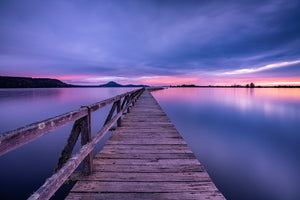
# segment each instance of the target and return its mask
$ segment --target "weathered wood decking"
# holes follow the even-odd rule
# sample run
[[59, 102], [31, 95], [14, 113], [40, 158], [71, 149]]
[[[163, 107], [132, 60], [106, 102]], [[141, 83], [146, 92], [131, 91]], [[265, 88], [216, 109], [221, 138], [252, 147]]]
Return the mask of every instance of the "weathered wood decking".
[[80, 176], [78, 181], [74, 186], [66, 199], [70, 200], [79, 199], [153, 199], [225, 199], [216, 187], [203, 167], [195, 157], [185, 142], [169, 119], [149, 92], [146, 90], [135, 104], [130, 113], [128, 113], [122, 121], [122, 125], [116, 129], [105, 145], [102, 151], [97, 154], [94, 159], [94, 164], [93, 173], [88, 176]]

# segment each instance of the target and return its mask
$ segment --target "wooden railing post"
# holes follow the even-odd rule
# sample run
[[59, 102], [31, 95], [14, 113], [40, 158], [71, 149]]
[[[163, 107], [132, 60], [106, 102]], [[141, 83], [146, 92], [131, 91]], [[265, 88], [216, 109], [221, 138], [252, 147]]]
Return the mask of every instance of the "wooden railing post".
[[112, 117], [114, 112], [117, 105], [116, 102], [114, 102], [110, 111], [105, 121], [104, 125], [105, 125], [110, 121]]
[[125, 96], [121, 106], [121, 110], [122, 109], [124, 108], [124, 104], [125, 106], [127, 101], [128, 103], [129, 99], [129, 95]]
[[[93, 141], [92, 140], [91, 129], [91, 112], [89, 107], [87, 107], [88, 109], [88, 114], [87, 116], [83, 118], [82, 122], [81, 135], [81, 146], [83, 146], [89, 142]], [[85, 158], [83, 161], [83, 174], [88, 175], [92, 173], [93, 169], [93, 151], [91, 151]]]
[[63, 166], [71, 156], [73, 149], [76, 143], [78, 138], [81, 131], [82, 123], [82, 118], [81, 118], [77, 120], [76, 120], [73, 125], [71, 133], [69, 136], [66, 144], [60, 155], [56, 169], [54, 171], [56, 172], [63, 167]]
[[[131, 94], [133, 95], [132, 97], [133, 99], [136, 95], [136, 93]], [[133, 100], [132, 105], [133, 106], [134, 106], [135, 100]]]
[[[132, 93], [128, 98], [128, 102], [130, 102], [134, 97], [134, 93]], [[127, 109], [127, 113], [131, 112], [130, 111], [130, 105]]]
[[[117, 106], [117, 115], [121, 110], [121, 101], [119, 100], [116, 102]], [[121, 119], [122, 121], [121, 116], [117, 121], [117, 126], [121, 126]]]

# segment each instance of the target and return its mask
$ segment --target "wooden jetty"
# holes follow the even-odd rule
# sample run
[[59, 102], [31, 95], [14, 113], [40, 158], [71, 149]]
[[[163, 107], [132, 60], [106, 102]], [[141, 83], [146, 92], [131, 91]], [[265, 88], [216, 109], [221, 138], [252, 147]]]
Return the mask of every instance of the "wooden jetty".
[[134, 106], [131, 111], [122, 121], [122, 125], [116, 129], [101, 151], [95, 156], [93, 172], [91, 175], [78, 177], [79, 180], [72, 189], [66, 199], [69, 200], [90, 199], [225, 199], [218, 190], [203, 167], [195, 157], [187, 145], [174, 126], [147, 89], [141, 96]]
[[[154, 88], [145, 90], [144, 88], [131, 91], [91, 105], [39, 122], [8, 132], [0, 134], [0, 156], [61, 127], [69, 123], [74, 122], [71, 132], [65, 147], [62, 151], [55, 172], [29, 199], [49, 199], [67, 180], [76, 180], [76, 183], [66, 198], [70, 200], [89, 199], [87, 200], [115, 199], [226, 199], [216, 187], [203, 167], [196, 158], [176, 129], [149, 91], [153, 92]], [[102, 128], [91, 138], [91, 113], [111, 103], [112, 107]], [[95, 146], [109, 130], [115, 130], [101, 151], [93, 159], [93, 150]], [[72, 155], [73, 149], [80, 134], [82, 148]], [[74, 172], [81, 162], [83, 162], [83, 172], [79, 174]]]

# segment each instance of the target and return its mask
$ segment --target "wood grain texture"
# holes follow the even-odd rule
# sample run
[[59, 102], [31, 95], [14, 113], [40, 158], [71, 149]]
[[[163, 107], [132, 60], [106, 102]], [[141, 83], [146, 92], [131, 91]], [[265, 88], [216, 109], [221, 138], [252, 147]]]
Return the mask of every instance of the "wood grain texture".
[[86, 176], [79, 175], [74, 173], [70, 178], [77, 181], [66, 199], [72, 200], [83, 199], [215, 199], [220, 200], [225, 198], [216, 187], [203, 167], [194, 155], [174, 126], [153, 97], [150, 92], [146, 90], [127, 114], [122, 121], [122, 125], [116, 129], [103, 148], [94, 158], [93, 174]]
[[31, 124], [12, 131], [10, 131], [0, 134], [0, 156], [9, 152], [36, 139], [41, 136], [53, 131], [65, 125], [81, 118], [87, 115], [89, 109], [85, 108], [80, 108], [80, 109], [69, 112], [49, 119]]
[[122, 172], [108, 172], [104, 173], [100, 172], [96, 172], [92, 175], [86, 176], [84, 176], [80, 174], [75, 174], [72, 176], [72, 180], [78, 180], [87, 181], [91, 180], [96, 181], [113, 181], [122, 182], [120, 181], [127, 182], [172, 182], [170, 181], [177, 182], [196, 182], [211, 181], [211, 180], [207, 173], [203, 171], [204, 172], [180, 172], [182, 173], [177, 172], [173, 173], [169, 172], [154, 173], [130, 172], [126, 173]]
[[[88, 114], [87, 116], [83, 118], [82, 124], [81, 141], [81, 146], [83, 146], [92, 141], [91, 128], [91, 115], [90, 108], [88, 108]], [[87, 175], [91, 174], [93, 169], [93, 151], [91, 151], [87, 157], [83, 160], [83, 173]]]
[[143, 199], [144, 200], [154, 200], [158, 199], [163, 200], [222, 200], [224, 199], [223, 195], [219, 192], [210, 193], [209, 196], [207, 193], [203, 192], [194, 191], [192, 192], [173, 192], [151, 193], [73, 193], [66, 198], [69, 200], [91, 200], [112, 199], [118, 199], [139, 200]]

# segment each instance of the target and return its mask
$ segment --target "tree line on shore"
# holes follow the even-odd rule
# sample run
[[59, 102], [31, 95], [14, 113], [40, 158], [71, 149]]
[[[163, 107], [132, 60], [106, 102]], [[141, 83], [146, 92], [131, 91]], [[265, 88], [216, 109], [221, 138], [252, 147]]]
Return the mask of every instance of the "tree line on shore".
[[248, 88], [300, 88], [300, 86], [283, 85], [271, 86], [256, 86], [253, 82], [249, 83], [251, 84], [241, 85], [234, 84], [230, 86], [215, 86], [211, 85], [203, 86], [199, 86], [192, 84], [185, 84], [173, 86], [171, 85], [168, 87], [231, 87]]

